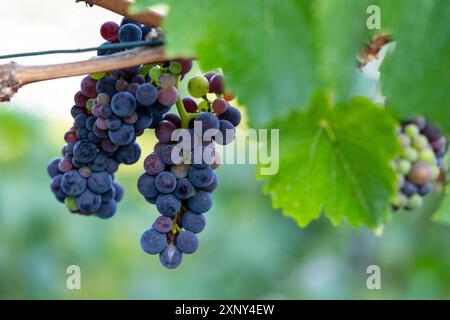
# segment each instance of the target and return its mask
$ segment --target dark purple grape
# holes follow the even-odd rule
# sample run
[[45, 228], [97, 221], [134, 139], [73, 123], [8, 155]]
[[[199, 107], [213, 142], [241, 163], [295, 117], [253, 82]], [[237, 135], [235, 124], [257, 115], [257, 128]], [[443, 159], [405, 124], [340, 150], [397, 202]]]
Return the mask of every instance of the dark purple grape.
[[145, 76], [141, 75], [142, 74], [139, 74], [135, 75], [132, 79], [132, 83], [144, 84], [145, 82]]
[[61, 174], [61, 173], [58, 168], [58, 165], [61, 160], [60, 158], [54, 158], [50, 160], [47, 166], [47, 172], [50, 177], [53, 178], [56, 176]]
[[64, 202], [66, 195], [62, 190], [61, 187], [61, 179], [63, 175], [61, 174], [57, 174], [59, 175], [54, 176], [52, 181], [51, 184], [51, 190], [55, 196], [58, 201], [63, 202]]
[[186, 178], [181, 178], [183, 179], [178, 179], [176, 183], [176, 188], [174, 193], [179, 199], [183, 200], [187, 199], [191, 197], [195, 194], [195, 189], [192, 183]]
[[209, 167], [203, 168], [204, 169], [200, 169], [193, 167], [189, 170], [188, 178], [196, 188], [204, 188], [212, 184], [214, 180], [215, 174], [213, 170]]
[[107, 119], [106, 120], [106, 124], [107, 128], [111, 130], [115, 130], [119, 129], [122, 123], [121, 119], [115, 116], [112, 116]]
[[209, 185], [205, 187], [201, 188], [201, 189], [210, 193], [214, 191], [217, 188], [218, 184], [218, 177], [219, 176], [215, 175], [214, 176], [213, 182]]
[[83, 114], [85, 114], [85, 109], [80, 107], [74, 106], [71, 109], [71, 116], [75, 119], [78, 115]]
[[172, 194], [161, 194], [157, 196], [156, 205], [158, 212], [165, 216], [171, 217], [175, 216], [178, 211], [180, 211], [181, 207], [181, 202], [177, 197]]
[[90, 167], [92, 171], [105, 171], [108, 165], [108, 158], [105, 154], [99, 153], [98, 153], [94, 160], [89, 164]]
[[115, 89], [116, 84], [116, 80], [114, 78], [110, 77], [105, 77], [103, 78], [97, 82], [96, 86], [96, 90], [99, 94], [104, 93], [108, 95], [109, 97], [113, 97], [116, 93], [116, 87]]
[[168, 233], [172, 230], [173, 224], [172, 218], [164, 216], [159, 216], [155, 221], [153, 224], [153, 227], [159, 232], [163, 234]]
[[159, 141], [163, 143], [170, 143], [172, 140], [172, 133], [176, 130], [176, 126], [171, 122], [166, 120], [162, 120], [156, 127], [155, 130], [155, 134]]
[[210, 193], [202, 190], [198, 190], [198, 192], [192, 197], [188, 199], [187, 205], [189, 209], [196, 213], [200, 214], [208, 211], [212, 206], [212, 198]]
[[240, 124], [241, 120], [241, 115], [240, 111], [236, 108], [231, 106], [229, 106], [226, 111], [218, 116], [220, 120], [227, 120], [235, 127], [236, 127]]
[[189, 97], [186, 97], [182, 99], [182, 100], [184, 107], [187, 112], [193, 113], [197, 111], [197, 104], [195, 100]]
[[137, 182], [137, 186], [139, 193], [143, 195], [146, 198], [156, 198], [159, 194], [160, 192], [156, 189], [155, 184], [155, 177], [150, 175], [146, 173], [143, 173], [139, 178]]
[[74, 97], [74, 101], [76, 105], [84, 110], [85, 106], [86, 108], [86, 103], [89, 98], [84, 95], [82, 91], [78, 91], [75, 95]]
[[429, 193], [431, 192], [432, 188], [433, 187], [431, 183], [428, 183], [423, 185], [418, 188], [418, 194], [421, 196], [425, 196]]
[[163, 161], [160, 156], [156, 153], [151, 153], [151, 154], [147, 156], [145, 160], [143, 165], [146, 172], [151, 175], [156, 175], [163, 171], [165, 167], [165, 165]]
[[141, 155], [141, 150], [140, 146], [136, 143], [130, 143], [130, 144], [120, 147], [115, 156], [118, 162], [128, 165], [130, 165], [136, 163], [139, 159]]
[[224, 88], [224, 83], [223, 76], [219, 74], [217, 74], [213, 76], [209, 80], [210, 85], [209, 90], [210, 93], [223, 94]]
[[181, 222], [182, 227], [186, 230], [195, 233], [200, 233], [204, 228], [206, 224], [205, 218], [203, 214], [197, 214], [191, 211], [187, 211], [182, 215]]
[[155, 185], [156, 189], [162, 193], [169, 194], [167, 193], [172, 193], [175, 189], [177, 184], [177, 180], [175, 176], [170, 172], [167, 171], [163, 171], [158, 174], [155, 179]]
[[160, 233], [156, 230], [152, 228], [144, 232], [140, 240], [141, 246], [144, 251], [149, 254], [156, 254], [162, 252], [167, 246], [167, 242], [166, 237], [165, 235]]
[[106, 118], [104, 119], [111, 117], [113, 113], [111, 107], [108, 105], [104, 105], [100, 107], [99, 112], [101, 117]]
[[199, 243], [199, 241], [197, 237], [193, 232], [189, 231], [183, 231], [178, 234], [178, 235], [176, 239], [176, 245], [177, 247], [181, 252], [189, 254], [194, 252], [198, 249]]
[[[93, 128], [93, 132], [97, 138], [98, 137], [101, 141], [101, 139], [105, 139], [108, 138], [108, 132], [106, 129], [102, 129], [103, 127], [103, 125], [101, 123], [99, 126], [100, 120], [99, 122], [100, 118], [98, 118], [95, 123]], [[106, 126], [106, 121], [105, 124]]]
[[136, 101], [134, 97], [131, 93], [127, 92], [120, 92], [115, 95], [114, 96], [111, 101], [111, 108], [114, 114], [120, 117], [127, 117], [133, 114], [136, 110]]
[[225, 99], [221, 98], [217, 98], [219, 99], [215, 99], [212, 104], [212, 108], [216, 114], [220, 114], [225, 112], [226, 111], [228, 107], [228, 103]]
[[119, 149], [120, 147], [112, 142], [111, 140], [107, 139], [103, 139], [101, 142], [101, 147], [105, 152], [109, 153], [113, 153]]
[[160, 264], [169, 269], [173, 269], [178, 267], [181, 264], [182, 260], [182, 254], [178, 248], [173, 245], [168, 245], [165, 249], [160, 255]]
[[93, 213], [100, 209], [101, 205], [102, 205], [101, 196], [97, 194], [95, 194], [89, 190], [85, 190], [80, 196], [76, 198], [76, 203], [79, 209], [84, 213], [89, 213], [87, 214]]
[[77, 170], [71, 170], [63, 175], [61, 179], [61, 183], [60, 186], [62, 191], [68, 196], [77, 196], [84, 192], [86, 190], [87, 184], [87, 180], [80, 176], [80, 175]]
[[123, 199], [124, 195], [124, 188], [119, 184], [115, 182], [114, 184], [113, 182], [113, 187], [114, 187], [116, 191], [115, 200], [117, 202], [119, 202]]
[[109, 158], [108, 161], [108, 165], [106, 169], [107, 172], [111, 174], [117, 172], [117, 171], [119, 167], [119, 163], [115, 160], [111, 158]]
[[181, 73], [181, 75], [184, 75], [188, 73], [192, 68], [193, 64], [192, 60], [182, 59], [180, 59], [179, 62], [180, 63], [182, 68]]
[[79, 140], [86, 140], [88, 139], [89, 131], [89, 130], [85, 128], [80, 128], [82, 129], [77, 130], [77, 136]]
[[94, 160], [97, 155], [97, 148], [95, 144], [91, 142], [86, 140], [84, 140], [77, 142], [75, 146], [73, 151], [74, 155], [74, 158], [78, 161], [82, 163], [88, 163]]
[[142, 32], [140, 28], [140, 26], [138, 26], [132, 23], [128, 23], [121, 26], [118, 33], [118, 38], [120, 42], [129, 42], [140, 41], [142, 38]]
[[151, 114], [144, 110], [137, 110], [138, 118], [135, 124], [134, 125], [135, 129], [139, 130], [143, 130], [147, 128], [151, 125], [153, 118]]
[[97, 81], [89, 76], [87, 76], [82, 80], [81, 85], [81, 90], [84, 95], [88, 98], [95, 98], [97, 95], [96, 87]]
[[93, 127], [96, 121], [96, 118], [92, 116], [91, 116], [89, 117], [88, 117], [85, 124], [87, 130], [88, 129], [89, 131], [93, 131]]
[[435, 126], [428, 122], [422, 132], [427, 137], [431, 144], [432, 143], [440, 138], [442, 135], [439, 129]]
[[84, 114], [79, 114], [79, 115], [75, 117], [74, 122], [74, 126], [77, 128], [84, 128], [87, 118], [88, 117]]
[[403, 185], [401, 189], [401, 192], [407, 196], [409, 197], [417, 193], [418, 191], [418, 190], [417, 186], [410, 182], [406, 180]]
[[[214, 135], [218, 130], [220, 126], [219, 119], [213, 114], [208, 112], [204, 112], [197, 116], [197, 117], [194, 123], [194, 130], [196, 130], [196, 128], [201, 128], [201, 134], [203, 135], [206, 131], [210, 130], [211, 134]], [[197, 131], [195, 133], [199, 134]]]
[[164, 115], [163, 120], [166, 120], [174, 124], [175, 128], [181, 128], [181, 121], [180, 117], [176, 114], [172, 113], [168, 113]]
[[110, 189], [111, 189], [113, 181], [111, 175], [106, 171], [102, 171], [100, 172], [93, 172], [91, 176], [91, 177], [88, 178], [88, 188], [93, 192], [97, 194], [102, 194], [106, 192]]
[[136, 98], [139, 103], [144, 106], [148, 107], [155, 103], [157, 98], [158, 92], [157, 88], [153, 85], [149, 83], [145, 83], [147, 84], [140, 85], [137, 90], [136, 93]]
[[135, 133], [134, 128], [132, 125], [124, 124], [122, 124], [119, 129], [112, 131], [114, 130], [109, 130], [108, 133], [109, 139], [115, 144], [122, 146], [126, 145], [132, 142], [135, 137]]
[[116, 201], [112, 200], [113, 201], [107, 202], [102, 204], [99, 210], [97, 210], [96, 214], [99, 218], [103, 219], [107, 219], [113, 217], [116, 212], [117, 208], [117, 204]]
[[115, 195], [116, 195], [116, 191], [114, 187], [111, 188], [111, 189], [101, 195], [102, 197], [102, 203], [107, 203], [113, 201], [114, 201]]

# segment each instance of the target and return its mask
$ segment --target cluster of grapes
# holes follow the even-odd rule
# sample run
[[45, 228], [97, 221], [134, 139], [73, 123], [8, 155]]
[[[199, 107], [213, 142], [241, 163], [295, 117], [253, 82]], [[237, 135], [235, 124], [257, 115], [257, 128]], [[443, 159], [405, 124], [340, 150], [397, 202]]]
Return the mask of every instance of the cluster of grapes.
[[[51, 159], [48, 166], [48, 173], [52, 179], [51, 190], [59, 201], [64, 202], [70, 211], [84, 215], [95, 215], [102, 218], [110, 218], [116, 211], [118, 202], [122, 199], [124, 191], [120, 185], [114, 182], [114, 174], [118, 169], [120, 164], [134, 164], [140, 159], [141, 149], [135, 141], [138, 136], [142, 135], [145, 129], [154, 127], [161, 120], [178, 98], [177, 90], [174, 93], [175, 78], [171, 73], [190, 69], [191, 61], [166, 62], [163, 66], [153, 67], [160, 72], [157, 78], [148, 74], [151, 65], [140, 66], [87, 76], [81, 81], [81, 90], [76, 93], [74, 98], [75, 104], [71, 110], [74, 121], [73, 126], [64, 136], [66, 144], [62, 149], [62, 158]], [[137, 41], [146, 37], [153, 30], [124, 18], [120, 26], [113, 22], [107, 22], [101, 26], [101, 34], [108, 43]], [[99, 50], [98, 55], [112, 54], [112, 51], [106, 52]]]
[[392, 199], [391, 203], [394, 210], [402, 209], [413, 210], [421, 206], [424, 198], [433, 188], [433, 184], [439, 176], [442, 163], [442, 159], [446, 151], [446, 139], [437, 128], [420, 116], [411, 119], [404, 122], [399, 131], [399, 137], [403, 150], [402, 156], [396, 160], [395, 167], [398, 174], [398, 182], [399, 190], [396, 196]]
[[[148, 202], [155, 204], [158, 211], [161, 215], [154, 222], [151, 228], [144, 232], [141, 238], [141, 247], [148, 254], [159, 254], [161, 264], [165, 267], [171, 269], [178, 267], [181, 263], [183, 254], [190, 254], [196, 251], [199, 245], [197, 234], [205, 228], [205, 218], [203, 214], [212, 207], [212, 199], [211, 194], [216, 188], [218, 184], [218, 178], [214, 171], [219, 166], [220, 160], [214, 148], [216, 142], [223, 145], [231, 143], [235, 137], [235, 128], [241, 122], [241, 115], [238, 109], [229, 105], [229, 101], [233, 99], [233, 95], [224, 92], [223, 76], [218, 73], [211, 72], [193, 77], [188, 81], [188, 90], [192, 97], [182, 98], [182, 105], [192, 120], [183, 128], [181, 119], [176, 114], [167, 114], [156, 126], [155, 133], [158, 140], [153, 152], [144, 160], [144, 167], [145, 173], [141, 175], [138, 181], [138, 189]], [[201, 98], [200, 104], [193, 98]], [[210, 100], [211, 95], [214, 99]]]

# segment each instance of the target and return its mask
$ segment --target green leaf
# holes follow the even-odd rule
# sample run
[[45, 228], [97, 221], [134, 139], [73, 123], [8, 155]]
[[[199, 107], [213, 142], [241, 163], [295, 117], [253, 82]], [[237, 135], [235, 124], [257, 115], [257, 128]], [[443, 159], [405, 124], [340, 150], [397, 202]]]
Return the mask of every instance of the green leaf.
[[450, 133], [450, 101], [448, 93], [450, 86], [450, 30], [449, 26], [450, 16], [450, 2], [446, 0], [439, 0], [417, 1], [403, 0], [387, 1], [381, 1], [383, 25], [387, 29], [392, 31], [396, 43], [396, 48], [389, 60], [389, 64], [383, 64], [381, 76], [383, 91], [388, 98], [389, 103], [401, 117], [407, 117], [416, 114], [424, 114], [446, 131]]
[[[252, 125], [261, 126], [272, 118], [288, 115], [293, 106], [306, 105], [312, 93], [319, 87], [325, 86], [336, 91], [336, 99], [345, 100], [349, 94], [351, 81], [355, 67], [356, 54], [367, 32], [365, 25], [367, 0], [312, 0], [308, 1], [292, 0], [275, 1], [271, 0], [234, 0], [220, 1], [200, 0], [194, 1], [169, 0], [164, 2], [170, 5], [169, 13], [164, 22], [168, 43], [168, 54], [196, 55], [203, 70], [207, 70], [222, 67], [228, 79], [228, 84], [237, 94], [241, 102], [246, 105]], [[137, 5], [143, 7], [160, 2], [152, 0], [136, 0]]]
[[337, 105], [332, 108], [324, 95], [317, 95], [306, 112], [295, 112], [285, 119], [274, 123], [271, 127], [280, 129], [280, 155], [279, 172], [272, 176], [259, 176], [268, 181], [263, 190], [272, 196], [273, 207], [282, 208], [285, 215], [292, 217], [302, 228], [324, 213], [335, 225], [347, 219], [354, 226], [366, 225], [371, 228], [376, 228], [389, 219], [391, 213], [389, 199], [394, 194], [396, 187], [394, 171], [390, 165], [399, 152], [395, 131], [396, 123], [388, 111], [363, 98], [355, 98], [350, 103]]

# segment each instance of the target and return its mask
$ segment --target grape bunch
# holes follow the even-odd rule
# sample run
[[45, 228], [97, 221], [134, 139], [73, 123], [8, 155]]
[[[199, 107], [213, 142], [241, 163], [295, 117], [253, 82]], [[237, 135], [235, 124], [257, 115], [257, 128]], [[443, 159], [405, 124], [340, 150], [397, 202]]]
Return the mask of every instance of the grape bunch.
[[391, 201], [392, 208], [396, 210], [400, 209], [413, 210], [420, 207], [423, 202], [423, 197], [432, 191], [434, 183], [440, 174], [442, 164], [442, 160], [446, 151], [446, 139], [437, 128], [423, 117], [419, 116], [405, 121], [400, 128], [398, 136], [403, 149], [402, 156], [395, 161], [395, 168], [397, 172], [399, 189], [397, 194]]
[[[186, 97], [178, 102], [191, 119], [188, 123], [182, 121], [178, 115], [169, 113], [156, 125], [155, 134], [158, 139], [153, 152], [144, 159], [144, 172], [137, 181], [138, 190], [150, 204], [154, 204], [161, 215], [155, 220], [151, 228], [145, 231], [141, 238], [141, 247], [147, 254], [159, 254], [160, 262], [166, 268], [172, 269], [181, 265], [183, 254], [192, 254], [199, 248], [199, 240], [197, 236], [204, 228], [206, 223], [204, 214], [211, 208], [213, 203], [211, 194], [218, 185], [218, 177], [214, 171], [220, 164], [219, 156], [215, 151], [215, 143], [224, 145], [232, 142], [235, 137], [235, 128], [241, 122], [241, 115], [238, 109], [230, 105], [229, 101], [235, 97], [231, 94], [224, 92], [224, 80], [221, 74], [214, 72], [192, 77], [188, 82], [187, 87], [191, 97]], [[201, 99], [198, 104], [195, 98]]]
[[[74, 97], [75, 104], [70, 111], [74, 120], [72, 128], [65, 133], [64, 138], [66, 143], [61, 151], [62, 157], [53, 159], [48, 164], [48, 173], [52, 179], [51, 189], [57, 199], [65, 203], [70, 212], [86, 215], [95, 215], [101, 218], [109, 218], [115, 214], [118, 202], [123, 198], [124, 189], [114, 181], [114, 175], [120, 164], [132, 165], [139, 160], [141, 153], [139, 145], [135, 142], [137, 137], [143, 134], [145, 129], [155, 127], [175, 102], [178, 96], [169, 70], [181, 70], [189, 67], [190, 61], [166, 62], [163, 66], [145, 65], [86, 76], [81, 82], [81, 87]], [[107, 22], [102, 25], [100, 33], [108, 43], [137, 41], [146, 37], [153, 30], [124, 18], [120, 26], [112, 22]], [[158, 78], [149, 76], [149, 69], [157, 69], [160, 73]], [[113, 51], [106, 52], [99, 50], [98, 55], [114, 54]], [[159, 83], [160, 76], [164, 80]]]

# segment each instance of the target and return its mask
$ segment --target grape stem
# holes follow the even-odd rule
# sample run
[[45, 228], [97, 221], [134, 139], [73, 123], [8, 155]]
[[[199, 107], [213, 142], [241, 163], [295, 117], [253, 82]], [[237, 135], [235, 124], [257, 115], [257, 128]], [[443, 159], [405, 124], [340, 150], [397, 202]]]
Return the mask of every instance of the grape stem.
[[150, 48], [138, 48], [110, 55], [98, 57], [93, 59], [81, 61], [57, 64], [30, 66], [21, 65], [14, 62], [6, 64], [0, 65], [0, 102], [5, 101], [9, 101], [16, 92], [23, 86], [32, 83], [42, 81], [82, 75], [132, 67], [137, 65], [167, 61], [173, 59], [192, 59], [184, 57], [166, 57], [164, 53], [164, 46]]
[[[198, 113], [188, 113], [185, 108], [182, 101], [181, 94], [179, 92], [176, 104], [176, 107], [181, 120], [181, 127], [187, 129], [189, 126], [189, 122], [194, 119], [200, 114]], [[179, 87], [180, 79], [180, 75], [176, 76], [176, 85], [177, 91], [180, 92]]]
[[110, 11], [114, 12], [120, 15], [125, 16], [137, 22], [150, 26], [158, 27], [161, 26], [164, 16], [152, 10], [148, 10], [140, 13], [132, 14], [129, 9], [133, 2], [126, 0], [76, 0], [76, 2], [83, 2], [87, 5], [91, 6], [98, 6]]

